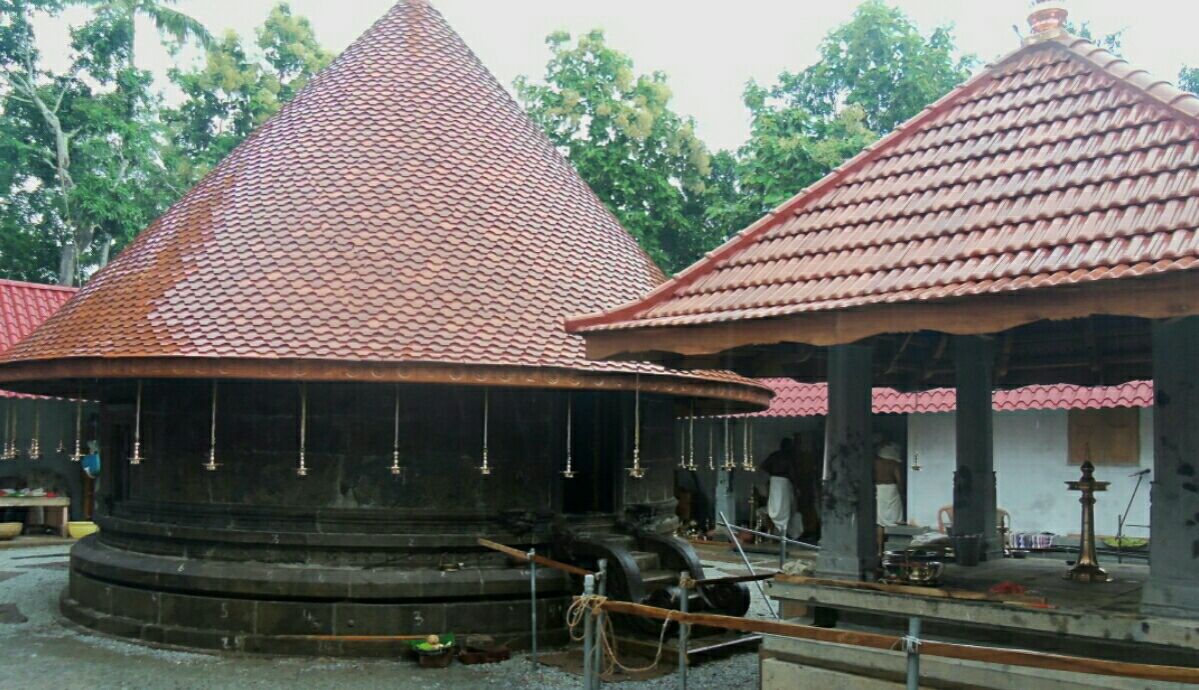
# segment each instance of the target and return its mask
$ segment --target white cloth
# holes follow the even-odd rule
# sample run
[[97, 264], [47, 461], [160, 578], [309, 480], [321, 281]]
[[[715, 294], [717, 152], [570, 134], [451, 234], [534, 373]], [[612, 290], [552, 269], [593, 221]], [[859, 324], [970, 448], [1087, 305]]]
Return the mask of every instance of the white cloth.
[[903, 508], [898, 485], [894, 484], [876, 484], [876, 522], [878, 526], [886, 527], [900, 525], [903, 517]]
[[803, 532], [803, 515], [796, 510], [793, 487], [789, 478], [777, 476], [771, 476], [769, 482], [769, 492], [767, 506], [768, 516], [778, 529], [780, 533], [790, 538], [798, 538]]

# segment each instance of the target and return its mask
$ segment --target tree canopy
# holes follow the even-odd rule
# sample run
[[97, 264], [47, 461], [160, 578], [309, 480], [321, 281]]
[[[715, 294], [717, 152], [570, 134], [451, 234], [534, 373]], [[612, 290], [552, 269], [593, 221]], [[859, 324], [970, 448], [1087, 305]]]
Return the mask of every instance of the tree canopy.
[[709, 149], [696, 137], [693, 120], [678, 115], [670, 107], [671, 91], [664, 73], [635, 75], [632, 59], [607, 44], [603, 31], [594, 30], [574, 40], [565, 31], [552, 34], [546, 39], [551, 55], [542, 84], [520, 77], [514, 86], [528, 113], [566, 154], [591, 188], [658, 263], [669, 270], [684, 267], [713, 243], [704, 226], [703, 198], [712, 169]]
[[[236, 35], [215, 40], [201, 24], [171, 7], [173, 0], [0, 0], [0, 74], [3, 78], [0, 105], [0, 277], [74, 284], [102, 265], [155, 218], [328, 62], [331, 56], [317, 44], [307, 20], [293, 15], [285, 4], [273, 8], [257, 35], [256, 56], [252, 58]], [[188, 41], [205, 49], [203, 68], [171, 71], [170, 77], [183, 93], [182, 103], [166, 108], [149, 71], [139, 68], [134, 52], [137, 19], [148, 19], [172, 52]], [[86, 22], [71, 28], [67, 68], [58, 72], [46, 68], [36, 46], [35, 16], [56, 16], [67, 5], [87, 5], [92, 10]]]
[[[175, 0], [0, 0], [0, 277], [72, 284], [101, 266], [294, 95], [333, 58], [318, 42], [311, 24], [284, 4], [274, 6], [251, 38], [228, 32], [217, 36], [175, 7]], [[630, 56], [610, 44], [600, 29], [575, 36], [559, 31], [546, 38], [549, 56], [541, 79], [517, 78], [513, 88], [524, 107], [612, 212], [664, 269], [677, 271], [798, 192], [966, 79], [978, 61], [958, 49], [950, 26], [923, 31], [902, 12], [880, 0], [864, 0], [846, 23], [831, 30], [820, 43], [816, 62], [804, 69], [783, 71], [771, 84], [747, 83], [742, 96], [751, 125], [747, 141], [735, 151], [711, 151], [698, 136], [694, 119], [675, 111], [668, 77], [660, 72], [639, 72]], [[166, 76], [179, 94], [166, 101], [150, 72], [139, 66], [134, 50], [137, 26], [152, 27], [169, 51], [188, 44], [202, 49], [200, 60], [171, 69]], [[88, 19], [71, 28], [66, 69], [48, 69], [37, 49], [34, 17], [56, 16], [69, 4], [89, 7]], [[1069, 29], [1119, 53], [1121, 34], [1093, 37], [1086, 23]], [[1178, 77], [1181, 87], [1199, 91], [1199, 68], [1184, 68]]]

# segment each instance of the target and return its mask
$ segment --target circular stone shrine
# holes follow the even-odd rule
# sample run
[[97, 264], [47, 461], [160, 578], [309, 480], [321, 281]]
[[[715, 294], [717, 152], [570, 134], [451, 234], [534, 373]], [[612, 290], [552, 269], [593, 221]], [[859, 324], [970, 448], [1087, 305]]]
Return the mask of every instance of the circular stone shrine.
[[[99, 273], [53, 317], [0, 360], [0, 382], [7, 388], [95, 400], [101, 406], [98, 439], [103, 463], [97, 502], [99, 533], [76, 544], [62, 610], [75, 622], [115, 635], [194, 647], [311, 654], [395, 653], [395, 647], [365, 638], [436, 633], [489, 633], [518, 643], [529, 631], [527, 568], [476, 543], [482, 538], [585, 565], [606, 556], [613, 565], [613, 595], [642, 601], [697, 562], [686, 542], [673, 538], [677, 416], [764, 407], [769, 391], [732, 375], [588, 361], [582, 339], [562, 330], [565, 317], [612, 308], [652, 290], [664, 277], [538, 129], [432, 7], [420, 1], [398, 4]], [[579, 586], [557, 570], [538, 569], [539, 619], [547, 634], [561, 634], [564, 608]], [[711, 595], [699, 607], [728, 611], [744, 604], [735, 591]]]

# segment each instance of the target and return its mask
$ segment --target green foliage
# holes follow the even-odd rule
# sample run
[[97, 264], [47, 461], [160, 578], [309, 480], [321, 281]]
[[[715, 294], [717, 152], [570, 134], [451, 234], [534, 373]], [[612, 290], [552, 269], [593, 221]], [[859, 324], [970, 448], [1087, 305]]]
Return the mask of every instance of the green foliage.
[[[0, 0], [0, 64], [7, 87], [0, 94], [0, 277], [70, 283], [98, 268], [150, 223], [187, 188], [299, 89], [332, 57], [317, 45], [309, 23], [282, 4], [273, 9], [257, 35], [260, 58], [250, 58], [236, 35], [215, 41], [198, 22], [170, 7], [171, 0]], [[190, 40], [207, 47], [204, 66], [194, 71], [170, 73], [186, 97], [178, 109], [164, 109], [148, 72], [137, 68], [134, 51], [137, 19], [148, 19], [172, 51]], [[33, 29], [35, 16], [55, 16], [65, 4], [87, 4], [93, 11], [85, 23], [71, 28], [70, 66], [58, 74], [41, 67]]]
[[1199, 94], [1199, 68], [1191, 67], [1183, 67], [1180, 71], [1178, 79], [1178, 83], [1179, 87], [1192, 93]]
[[188, 189], [222, 159], [260, 124], [272, 115], [301, 89], [313, 75], [331, 61], [332, 55], [319, 46], [307, 18], [293, 16], [287, 4], [279, 4], [272, 9], [266, 21], [257, 31], [257, 46], [262, 56], [254, 57], [236, 33], [229, 32], [209, 45], [203, 66], [190, 70], [171, 69], [169, 76], [186, 97], [178, 107], [164, 110], [163, 119], [169, 130], [169, 145], [163, 153], [172, 172], [173, 184], [180, 191]]
[[730, 231], [742, 228], [798, 192], [953, 88], [967, 77], [976, 60], [970, 56], [958, 57], [951, 30], [941, 27], [924, 36], [903, 13], [876, 0], [868, 0], [859, 6], [850, 21], [829, 33], [820, 45], [820, 60], [801, 72], [783, 72], [774, 86], [766, 88], [750, 82], [743, 97], [752, 119], [750, 138], [737, 154], [737, 183], [740, 192], [731, 203], [711, 209], [709, 215], [722, 221]]
[[694, 122], [675, 113], [670, 107], [671, 91], [662, 72], [635, 76], [632, 59], [607, 44], [603, 32], [595, 29], [572, 42], [571, 36], [561, 31], [546, 38], [551, 52], [544, 83], [536, 84], [523, 77], [516, 80], [515, 90], [532, 118], [539, 123], [601, 199], [662, 267], [672, 271], [691, 262], [713, 243], [713, 230], [706, 222], [706, 184], [711, 171], [711, 155], [694, 133]]
[[1090, 22], [1084, 21], [1079, 25], [1067, 20], [1063, 27], [1066, 32], [1089, 41], [1118, 56], [1122, 55], [1123, 28], [1117, 32], [1096, 36]]

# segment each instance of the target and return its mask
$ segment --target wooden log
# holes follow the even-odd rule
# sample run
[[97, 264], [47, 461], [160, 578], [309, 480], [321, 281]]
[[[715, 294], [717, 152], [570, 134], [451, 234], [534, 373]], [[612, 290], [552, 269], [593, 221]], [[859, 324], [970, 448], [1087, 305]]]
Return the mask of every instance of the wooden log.
[[[582, 577], [594, 573], [579, 567], [537, 555], [531, 560], [541, 566], [558, 570]], [[503, 553], [515, 559], [525, 562], [530, 560], [527, 553], [511, 547], [485, 539], [480, 538], [476, 540], [479, 545]]]
[[[920, 640], [920, 653], [924, 655], [1077, 673], [1194, 684], [1199, 684], [1199, 668], [1131, 663], [1052, 654], [1014, 649], [1006, 649]], [[768, 634], [886, 650], [897, 650], [903, 642], [900, 636], [824, 628], [770, 620], [739, 618], [725, 615], [688, 613], [614, 600], [605, 600], [601, 608], [610, 612], [746, 632]]]

